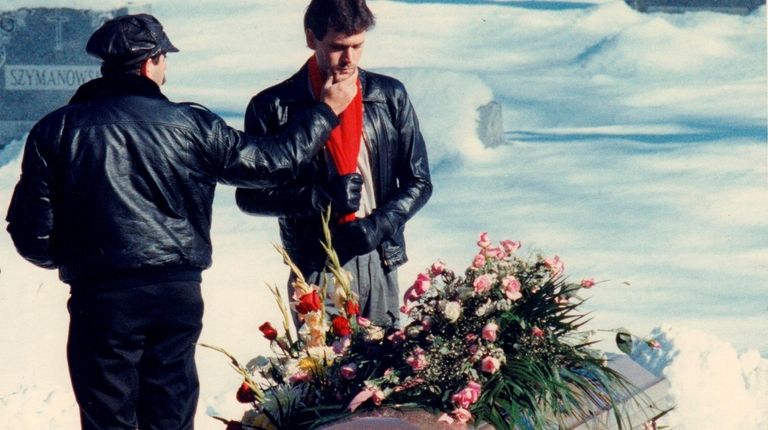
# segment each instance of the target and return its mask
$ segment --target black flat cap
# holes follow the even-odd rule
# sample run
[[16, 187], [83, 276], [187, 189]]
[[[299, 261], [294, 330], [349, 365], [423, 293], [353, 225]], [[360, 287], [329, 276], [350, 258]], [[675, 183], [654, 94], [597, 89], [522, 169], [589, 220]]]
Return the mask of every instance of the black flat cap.
[[87, 43], [86, 50], [89, 54], [102, 59], [106, 63], [116, 66], [130, 67], [138, 64], [160, 53], [175, 52], [180, 52], [170, 41], [165, 33], [161, 24], [154, 16], [147, 14], [136, 14], [119, 16], [108, 21], [95, 31]]

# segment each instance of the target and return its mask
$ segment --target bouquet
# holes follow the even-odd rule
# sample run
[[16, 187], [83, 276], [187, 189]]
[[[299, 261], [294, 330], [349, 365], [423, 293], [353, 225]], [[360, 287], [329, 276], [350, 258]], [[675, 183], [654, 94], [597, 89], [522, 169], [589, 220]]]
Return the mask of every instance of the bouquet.
[[[622, 376], [609, 368], [601, 353], [591, 348], [589, 333], [578, 330], [588, 319], [576, 311], [583, 301], [577, 293], [596, 284], [591, 278], [572, 284], [564, 275], [564, 265], [560, 258], [537, 255], [527, 258], [518, 257], [520, 242], [505, 240], [493, 245], [485, 232], [479, 236], [478, 253], [465, 271], [459, 275], [438, 261], [419, 274], [404, 296], [401, 311], [407, 318], [404, 326], [377, 327], [361, 316], [356, 296], [349, 286], [349, 274], [343, 270], [332, 247], [327, 227], [325, 244], [333, 285], [308, 285], [283, 249], [278, 248], [296, 276], [291, 305], [303, 323], [295, 340], [291, 334], [289, 313], [277, 288], [271, 288], [284, 317], [282, 334], [267, 321], [259, 327], [264, 337], [270, 341], [274, 356], [256, 358], [244, 366], [221, 348], [211, 347], [227, 354], [243, 379], [236, 399], [253, 407], [239, 422], [222, 419], [230, 429], [296, 429], [320, 427], [362, 409], [386, 406], [398, 409], [418, 408], [434, 412], [441, 422], [489, 423], [497, 429], [545, 429], [562, 427], [567, 418], [586, 418], [595, 407], [612, 408], [620, 429], [627, 420], [619, 405], [634, 392]], [[333, 306], [324, 304], [326, 295], [333, 297]]]

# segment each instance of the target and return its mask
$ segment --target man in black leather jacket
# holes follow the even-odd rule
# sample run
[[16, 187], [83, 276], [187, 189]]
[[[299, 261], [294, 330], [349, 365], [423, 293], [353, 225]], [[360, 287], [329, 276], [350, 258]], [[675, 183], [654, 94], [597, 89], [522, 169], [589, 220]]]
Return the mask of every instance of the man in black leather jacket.
[[[320, 213], [330, 204], [338, 219], [348, 212], [356, 212], [354, 221], [333, 225], [333, 243], [353, 278], [353, 288], [358, 295], [363, 316], [380, 325], [396, 324], [399, 313], [399, 296], [396, 268], [406, 262], [404, 225], [429, 199], [432, 189], [426, 149], [416, 115], [402, 83], [390, 77], [357, 68], [363, 49], [366, 31], [374, 25], [375, 18], [363, 0], [312, 0], [306, 12], [304, 24], [307, 44], [315, 53], [298, 72], [283, 82], [259, 93], [250, 102], [245, 113], [245, 132], [258, 136], [282, 130], [297, 113], [316, 101], [313, 92], [317, 82], [330, 76], [335, 80], [343, 79], [357, 71], [362, 92], [362, 134], [354, 135], [360, 147], [355, 172], [342, 172], [328, 145], [310, 164], [302, 166], [296, 181], [285, 187], [237, 188], [237, 205], [246, 213], [278, 216], [283, 245], [309, 282], [319, 283], [327, 257], [320, 244], [322, 236]], [[355, 108], [355, 100], [346, 110]], [[319, 78], [312, 75], [319, 71]]]
[[159, 90], [165, 78], [165, 54], [178, 51], [169, 41], [158, 21], [151, 15], [121, 16], [105, 23], [92, 36], [85, 50], [103, 60], [102, 77], [82, 85], [69, 104], [47, 115], [31, 129], [24, 151], [21, 178], [15, 189], [8, 213], [8, 230], [20, 254], [38, 266], [59, 270], [60, 278], [71, 286], [68, 362], [83, 429], [192, 429], [199, 389], [194, 360], [194, 346], [202, 327], [201, 272], [211, 265], [211, 213], [215, 187], [218, 182], [240, 186], [275, 186], [294, 180], [300, 164], [312, 158], [325, 143], [332, 128], [356, 91], [354, 83], [326, 84], [321, 102], [308, 104], [279, 134], [254, 138], [230, 128], [221, 118], [199, 105], [170, 102]]

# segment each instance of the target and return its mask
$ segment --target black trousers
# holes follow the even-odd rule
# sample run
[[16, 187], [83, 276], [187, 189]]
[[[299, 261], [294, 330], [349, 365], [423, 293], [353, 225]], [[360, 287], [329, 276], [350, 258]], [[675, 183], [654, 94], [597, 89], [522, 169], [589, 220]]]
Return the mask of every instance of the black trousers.
[[82, 430], [192, 430], [199, 393], [199, 384], [194, 359], [195, 346], [202, 328], [203, 305], [199, 282], [184, 281], [153, 284], [95, 293], [73, 293], [69, 300], [70, 324], [67, 351], [71, 380], [80, 410]]

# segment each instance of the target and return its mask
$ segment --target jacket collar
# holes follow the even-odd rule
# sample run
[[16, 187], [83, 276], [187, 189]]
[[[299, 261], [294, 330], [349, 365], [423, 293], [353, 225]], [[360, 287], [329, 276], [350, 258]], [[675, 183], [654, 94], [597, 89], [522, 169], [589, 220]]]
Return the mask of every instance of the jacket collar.
[[111, 97], [128, 96], [134, 95], [164, 100], [168, 100], [161, 92], [159, 86], [153, 81], [143, 76], [128, 74], [121, 74], [117, 75], [98, 78], [85, 83], [80, 87], [72, 98], [69, 103], [74, 104], [83, 103]]
[[[307, 64], [306, 63], [293, 75], [286, 81], [290, 85], [290, 89], [284, 98], [285, 101], [292, 102], [305, 102], [313, 100], [314, 98], [310, 91]], [[369, 85], [370, 73], [362, 68], [358, 68], [361, 85], [363, 93], [363, 102], [386, 102], [384, 95], [374, 85]]]

